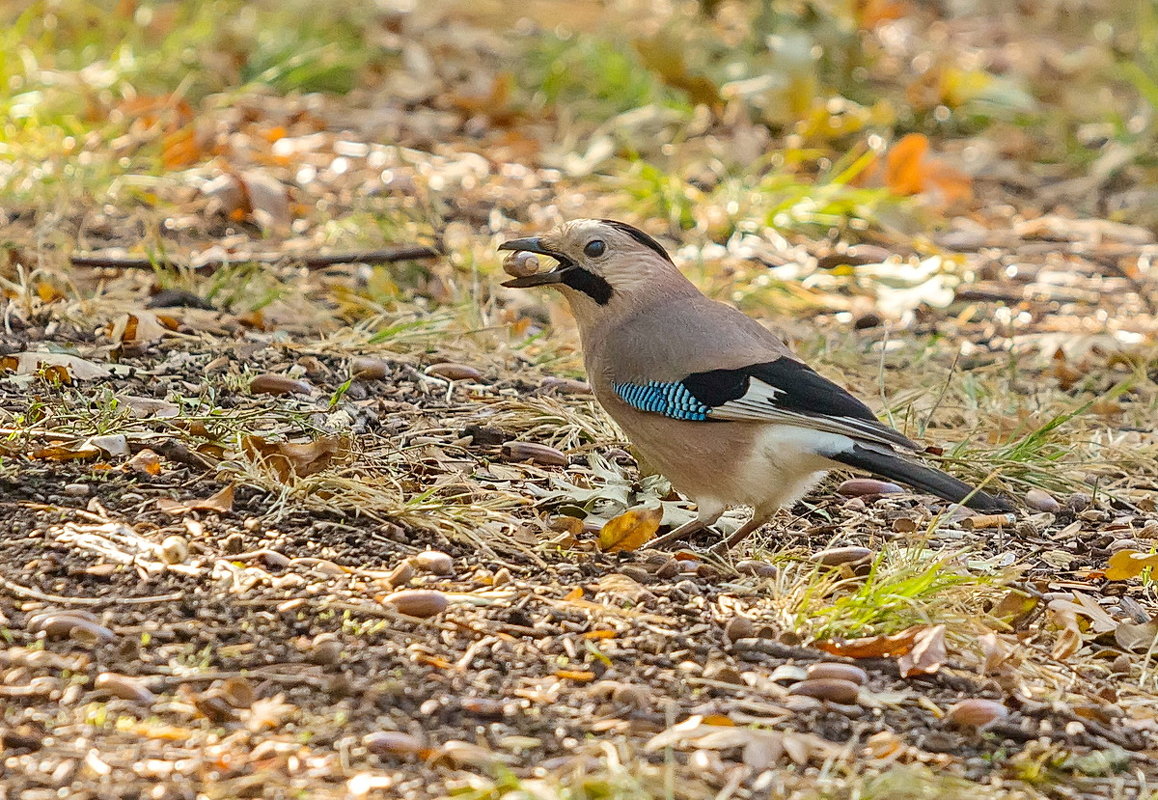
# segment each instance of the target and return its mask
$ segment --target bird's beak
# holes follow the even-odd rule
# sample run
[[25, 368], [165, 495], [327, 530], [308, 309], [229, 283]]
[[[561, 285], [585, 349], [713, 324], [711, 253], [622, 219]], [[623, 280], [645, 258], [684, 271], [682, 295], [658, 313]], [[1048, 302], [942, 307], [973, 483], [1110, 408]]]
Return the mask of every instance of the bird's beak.
[[530, 237], [503, 242], [498, 246], [498, 250], [525, 252], [548, 256], [557, 260], [560, 264], [552, 270], [518, 278], [504, 282], [500, 285], [509, 288], [527, 288], [555, 284], [563, 282], [565, 271], [575, 265], [567, 257], [545, 246], [539, 237]]

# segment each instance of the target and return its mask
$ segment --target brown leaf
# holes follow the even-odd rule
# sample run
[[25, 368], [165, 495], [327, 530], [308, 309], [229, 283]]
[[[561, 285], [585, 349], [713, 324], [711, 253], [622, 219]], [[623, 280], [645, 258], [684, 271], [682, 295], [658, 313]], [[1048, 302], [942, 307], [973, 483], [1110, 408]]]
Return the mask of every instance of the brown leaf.
[[664, 514], [661, 506], [652, 508], [632, 509], [612, 519], [603, 526], [599, 534], [599, 547], [605, 552], [633, 551], [640, 548], [654, 537]]
[[123, 314], [111, 323], [108, 329], [109, 337], [112, 342], [119, 345], [135, 343], [141, 343], [157, 341], [168, 333], [168, 329], [160, 323], [156, 315], [150, 312], [135, 312], [130, 314]]
[[1145, 652], [1153, 648], [1158, 637], [1158, 619], [1153, 619], [1144, 623], [1122, 622], [1114, 632], [1115, 641], [1124, 649], [1135, 652]]
[[1149, 554], [1127, 549], [1116, 552], [1110, 558], [1108, 567], [1105, 571], [1105, 577], [1110, 580], [1127, 580], [1138, 576], [1147, 568], [1158, 567], [1158, 554]]
[[155, 452], [147, 448], [140, 451], [121, 466], [123, 471], [135, 471], [146, 475], [153, 476], [159, 475], [161, 471], [161, 457]]
[[174, 515], [186, 513], [193, 510], [214, 511], [221, 513], [226, 513], [232, 510], [235, 491], [234, 485], [230, 484], [210, 497], [200, 500], [196, 499], [185, 501], [177, 501], [166, 498], [157, 499], [157, 506], [159, 510]]
[[106, 377], [110, 374], [109, 369], [74, 355], [59, 353], [35, 352], [19, 352], [0, 358], [0, 370], [13, 370], [19, 375], [34, 375], [43, 370], [54, 367], [63, 368], [67, 377], [78, 380], [87, 380]]
[[947, 658], [944, 625], [936, 625], [920, 631], [917, 635], [911, 651], [900, 656], [897, 660], [902, 677], [911, 677], [916, 675], [937, 673]]
[[1008, 592], [989, 612], [992, 617], [1004, 621], [1012, 628], [1016, 629], [1020, 624], [1024, 623], [1039, 605], [1040, 599], [1015, 589]]
[[254, 461], [263, 463], [273, 471], [282, 482], [288, 482], [291, 476], [306, 477], [327, 469], [335, 459], [347, 455], [349, 448], [348, 440], [339, 436], [322, 437], [312, 441], [300, 443], [288, 442], [270, 442], [259, 435], [244, 436], [242, 443], [245, 453]]
[[1076, 614], [1069, 610], [1059, 610], [1051, 609], [1051, 615], [1056, 623], [1061, 629], [1056, 642], [1051, 652], [1051, 656], [1058, 661], [1064, 661], [1076, 653], [1081, 647], [1083, 643], [1081, 631]]
[[907, 653], [912, 649], [919, 634], [926, 629], [926, 626], [914, 626], [895, 634], [884, 636], [872, 636], [840, 641], [819, 641], [814, 644], [817, 648], [836, 655], [854, 658], [867, 658], [898, 657]]
[[241, 185], [248, 209], [254, 221], [266, 231], [287, 232], [293, 219], [287, 188], [273, 176], [258, 170], [248, 170], [240, 174]]

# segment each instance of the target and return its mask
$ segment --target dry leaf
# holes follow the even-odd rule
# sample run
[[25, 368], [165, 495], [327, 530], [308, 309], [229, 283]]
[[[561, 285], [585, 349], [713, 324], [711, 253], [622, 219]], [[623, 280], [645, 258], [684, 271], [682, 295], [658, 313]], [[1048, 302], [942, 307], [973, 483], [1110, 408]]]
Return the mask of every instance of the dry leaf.
[[924, 134], [914, 133], [905, 136], [893, 145], [887, 154], [884, 181], [887, 188], [895, 194], [906, 196], [925, 193], [937, 195], [938, 202], [947, 205], [970, 199], [972, 195], [972, 182], [968, 176], [940, 160], [929, 157], [929, 140]]
[[102, 451], [87, 442], [79, 445], [68, 445], [54, 444], [34, 450], [30, 455], [34, 459], [53, 461], [66, 461], [99, 457]]
[[76, 380], [88, 380], [106, 377], [110, 374], [110, 369], [74, 355], [59, 353], [35, 352], [20, 352], [0, 357], [0, 370], [13, 370], [19, 375], [35, 375], [43, 369], [60, 367], [66, 370], [66, 376]]
[[1040, 600], [1036, 597], [1028, 595], [1021, 591], [1015, 589], [1008, 592], [989, 612], [991, 616], [1007, 623], [1011, 628], [1016, 629], [1028, 619], [1038, 607]]
[[1081, 631], [1078, 623], [1077, 616], [1074, 612], [1067, 609], [1059, 610], [1051, 608], [1050, 612], [1055, 622], [1061, 629], [1057, 640], [1051, 652], [1051, 656], [1058, 661], [1064, 661], [1076, 653], [1081, 647], [1083, 643]]
[[324, 437], [308, 442], [301, 443], [285, 442], [270, 442], [258, 435], [250, 435], [243, 438], [243, 450], [254, 461], [263, 463], [273, 471], [282, 482], [288, 482], [291, 476], [306, 477], [326, 469], [338, 457], [347, 455], [349, 448], [349, 443], [347, 439], [338, 436]]
[[1158, 554], [1149, 554], [1127, 549], [1116, 552], [1110, 558], [1108, 567], [1105, 571], [1105, 577], [1110, 580], [1127, 580], [1138, 576], [1147, 568], [1158, 567]]
[[213, 511], [224, 513], [231, 511], [234, 498], [235, 487], [231, 484], [210, 497], [202, 500], [177, 501], [166, 498], [157, 499], [157, 509], [170, 514], [182, 514], [194, 510]]
[[1134, 652], [1146, 652], [1153, 648], [1158, 640], [1158, 619], [1153, 619], [1144, 623], [1122, 622], [1114, 632], [1115, 641], [1124, 649]]
[[902, 677], [911, 677], [915, 675], [936, 673], [940, 669], [947, 657], [945, 641], [945, 625], [936, 625], [918, 632], [911, 651], [900, 656], [897, 660]]
[[927, 630], [927, 626], [914, 626], [892, 635], [863, 637], [849, 640], [831, 641], [819, 641], [814, 644], [819, 649], [837, 655], [854, 658], [900, 657], [910, 651], [921, 632]]
[[924, 190], [925, 182], [922, 164], [929, 150], [929, 140], [924, 134], [912, 133], [903, 137], [890, 148], [886, 158], [885, 186], [895, 194], [904, 196], [917, 194]]
[[110, 324], [108, 331], [109, 338], [114, 343], [119, 345], [150, 342], [159, 340], [168, 332], [168, 328], [161, 324], [156, 315], [150, 312], [136, 312], [129, 314], [123, 314]]
[[159, 475], [161, 471], [161, 457], [155, 452], [147, 448], [140, 451], [122, 466], [122, 470], [127, 471], [135, 471], [146, 475], [153, 476]]
[[630, 510], [607, 522], [599, 532], [599, 547], [605, 552], [632, 551], [637, 550], [653, 538], [658, 529], [663, 516], [662, 507], [647, 508]]

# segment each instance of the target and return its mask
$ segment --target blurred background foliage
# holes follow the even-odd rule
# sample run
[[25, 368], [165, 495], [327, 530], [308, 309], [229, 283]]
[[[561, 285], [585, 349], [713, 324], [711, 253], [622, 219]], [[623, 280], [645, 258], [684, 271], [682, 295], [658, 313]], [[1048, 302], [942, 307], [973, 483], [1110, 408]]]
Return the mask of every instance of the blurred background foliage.
[[[339, 95], [352, 107], [448, 111], [488, 157], [496, 141], [509, 145], [532, 166], [558, 167], [570, 175], [606, 175], [642, 203], [638, 214], [666, 216], [677, 229], [700, 227], [718, 240], [748, 219], [806, 229], [855, 218], [876, 225], [883, 204], [928, 188], [891, 184], [876, 158], [907, 133], [927, 137], [953, 168], [1028, 195], [1055, 186], [1032, 201], [1153, 226], [1158, 54], [1158, 6], [1151, 1], [1051, 0], [1012, 3], [995, 0], [713, 0], [529, 2], [380, 2], [282, 0], [183, 2], [37, 0], [6, 3], [0, 47], [0, 189], [10, 201], [57, 201], [70, 195], [100, 199], [132, 187], [121, 176], [166, 174], [223, 156], [222, 148], [203, 145], [205, 122], [243, 96]], [[941, 186], [941, 207], [965, 199], [965, 192]], [[822, 201], [800, 202], [816, 185], [830, 187]]]

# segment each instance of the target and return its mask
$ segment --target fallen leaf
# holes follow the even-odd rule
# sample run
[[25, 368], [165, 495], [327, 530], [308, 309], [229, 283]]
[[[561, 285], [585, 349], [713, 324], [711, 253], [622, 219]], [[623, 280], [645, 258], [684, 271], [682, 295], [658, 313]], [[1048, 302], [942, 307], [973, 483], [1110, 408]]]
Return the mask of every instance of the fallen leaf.
[[629, 510], [606, 523], [601, 529], [599, 535], [599, 546], [604, 552], [635, 551], [654, 538], [663, 517], [662, 507]]
[[1116, 552], [1110, 558], [1108, 567], [1105, 571], [1105, 577], [1110, 580], [1127, 580], [1138, 576], [1147, 568], [1158, 567], [1158, 553], [1149, 554], [1127, 549]]
[[895, 194], [905, 196], [920, 194], [935, 194], [939, 202], [946, 205], [970, 199], [972, 195], [972, 183], [969, 176], [938, 159], [929, 157], [929, 140], [924, 134], [912, 133], [903, 137], [891, 147], [886, 157], [884, 182], [887, 188]]
[[151, 476], [159, 475], [161, 471], [161, 457], [155, 452], [147, 448], [140, 451], [121, 466], [123, 471], [132, 471]]
[[1027, 620], [1037, 608], [1040, 602], [1039, 598], [1027, 594], [1015, 589], [1008, 592], [989, 612], [991, 616], [1008, 624], [1011, 628], [1016, 629]]
[[260, 436], [250, 435], [243, 438], [243, 450], [252, 460], [263, 463], [271, 469], [282, 482], [288, 482], [291, 476], [306, 477], [326, 469], [338, 457], [346, 455], [349, 449], [349, 440], [339, 436], [321, 437], [312, 441], [300, 443], [288, 442], [270, 442]]
[[911, 651], [898, 657], [897, 661], [902, 677], [911, 677], [916, 675], [937, 673], [947, 658], [945, 639], [945, 625], [936, 625], [918, 632]]
[[157, 499], [157, 509], [170, 514], [182, 514], [194, 510], [213, 511], [224, 513], [231, 511], [235, 492], [235, 487], [231, 484], [210, 497], [202, 500], [195, 499], [186, 501], [177, 501], [166, 498]]
[[1114, 632], [1115, 641], [1124, 649], [1134, 652], [1146, 652], [1153, 648], [1158, 640], [1158, 619], [1153, 619], [1144, 623], [1122, 622]]
[[59, 353], [35, 352], [20, 352], [0, 357], [0, 370], [12, 370], [19, 375], [33, 375], [47, 368], [60, 367], [67, 371], [68, 376], [76, 380], [89, 380], [106, 377], [110, 374], [109, 369], [74, 355]]
[[158, 320], [157, 315], [150, 312], [136, 312], [122, 315], [109, 325], [108, 332], [109, 337], [112, 342], [119, 345], [151, 342], [159, 340], [170, 331]]
[[869, 658], [898, 657], [911, 651], [921, 631], [927, 630], [927, 626], [913, 626], [896, 634], [864, 637], [848, 640], [837, 640], [819, 641], [814, 643], [817, 648], [835, 655], [854, 658]]
[[54, 444], [34, 450], [30, 456], [34, 459], [53, 461], [66, 461], [93, 458], [100, 456], [101, 452], [98, 448], [88, 443], [77, 445], [70, 445]]
[[1067, 609], [1059, 610], [1051, 608], [1050, 613], [1056, 625], [1061, 629], [1057, 639], [1051, 651], [1051, 656], [1058, 661], [1064, 661], [1079, 651], [1083, 643], [1082, 636], [1076, 613]]

